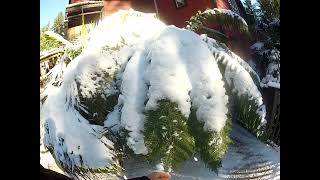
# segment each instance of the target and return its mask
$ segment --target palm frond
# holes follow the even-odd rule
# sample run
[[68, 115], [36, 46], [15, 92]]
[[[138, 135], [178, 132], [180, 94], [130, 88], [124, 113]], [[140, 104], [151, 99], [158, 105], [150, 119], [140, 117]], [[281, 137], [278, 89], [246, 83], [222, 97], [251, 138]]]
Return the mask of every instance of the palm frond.
[[[197, 30], [202, 29], [207, 25], [214, 24], [222, 26], [232, 30], [240, 32], [250, 36], [250, 35], [246, 21], [239, 15], [229, 10], [215, 8], [213, 9], [209, 9], [203, 12], [199, 11], [196, 15], [191, 17], [189, 21], [187, 21], [187, 25], [188, 24], [186, 28], [193, 31], [199, 31]], [[217, 38], [221, 39], [218, 35]], [[215, 36], [218, 33], [214, 33]]]

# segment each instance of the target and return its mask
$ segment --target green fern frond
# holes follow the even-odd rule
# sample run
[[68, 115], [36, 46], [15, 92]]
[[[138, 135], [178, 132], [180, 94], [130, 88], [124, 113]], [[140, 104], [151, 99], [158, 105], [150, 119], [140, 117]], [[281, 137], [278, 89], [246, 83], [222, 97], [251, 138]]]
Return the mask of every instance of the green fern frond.
[[[206, 26], [207, 25], [214, 24], [222, 26], [229, 29], [243, 33], [249, 36], [251, 36], [250, 35], [247, 24], [243, 18], [235, 13], [229, 11], [227, 12], [223, 10], [215, 8], [214, 9], [210, 9], [202, 12], [200, 11], [194, 16], [191, 17], [189, 21], [187, 21], [187, 29], [194, 31], [196, 31]], [[218, 37], [219, 38], [220, 34]]]
[[79, 88], [80, 84], [78, 83], [80, 106], [83, 108], [78, 108], [80, 114], [92, 124], [99, 125], [104, 125], [104, 122], [108, 114], [113, 111], [114, 106], [118, 103], [118, 99], [119, 93], [112, 94], [108, 95], [105, 95], [105, 90], [106, 88], [110, 88], [114, 78], [107, 73], [104, 76], [104, 80], [99, 82], [100, 85], [93, 97], [88, 98], [84, 97], [81, 95], [81, 91]]
[[194, 138], [190, 135], [188, 131], [187, 120], [181, 113], [178, 109], [177, 104], [166, 100], [161, 100], [157, 110], [152, 110], [145, 113], [146, 117], [145, 122], [145, 143], [148, 149], [147, 160], [150, 162], [156, 162], [160, 160], [164, 165], [166, 171], [174, 170], [178, 169], [183, 162], [189, 159], [195, 152], [195, 145]]
[[188, 120], [188, 124], [189, 130], [195, 139], [195, 143], [197, 152], [199, 152], [201, 158], [206, 164], [209, 168], [217, 173], [217, 168], [221, 167], [224, 156], [227, 151], [229, 146], [232, 142], [229, 136], [231, 131], [231, 126], [232, 124], [230, 115], [229, 114], [225, 125], [221, 131], [217, 133], [218, 132], [212, 132], [204, 131], [203, 126], [204, 128], [204, 122], [198, 121], [196, 115], [196, 110], [192, 110]]
[[263, 131], [263, 127], [261, 127], [261, 118], [257, 112], [258, 108], [259, 108], [256, 103], [254, 99], [250, 99], [250, 97], [246, 94], [244, 95], [239, 96], [241, 97], [236, 96], [235, 99], [235, 109], [236, 107], [238, 113], [238, 117], [237, 117], [241, 125], [254, 135], [259, 138], [262, 135]]

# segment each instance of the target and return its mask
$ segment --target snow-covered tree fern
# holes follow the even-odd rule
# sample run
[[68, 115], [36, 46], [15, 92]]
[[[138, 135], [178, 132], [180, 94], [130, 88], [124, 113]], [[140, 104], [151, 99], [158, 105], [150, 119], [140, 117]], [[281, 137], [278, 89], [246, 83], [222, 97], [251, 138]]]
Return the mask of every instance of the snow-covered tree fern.
[[[258, 89], [259, 79], [249, 65], [218, 42], [205, 36], [201, 36], [189, 30], [165, 25], [152, 14], [147, 14], [130, 10], [120, 11], [104, 19], [91, 33], [87, 44], [79, 55], [65, 67], [56, 70], [56, 78], [48, 83], [41, 100], [41, 121], [45, 128], [44, 143], [54, 156], [59, 165], [67, 172], [74, 176], [84, 178], [102, 177], [103, 172], [108, 176], [119, 174], [122, 170], [120, 165], [125, 153], [143, 157], [151, 163], [156, 164], [167, 171], [177, 170], [183, 162], [193, 157], [194, 153], [199, 153], [202, 159], [211, 169], [215, 170], [219, 167], [231, 141], [229, 135], [231, 128], [231, 110], [230, 99], [245, 97], [252, 103], [251, 107], [253, 115], [244, 117], [249, 119], [242, 119], [244, 126], [256, 133], [264, 125], [264, 110], [261, 95]], [[254, 126], [251, 125], [252, 121], [254, 115]]]

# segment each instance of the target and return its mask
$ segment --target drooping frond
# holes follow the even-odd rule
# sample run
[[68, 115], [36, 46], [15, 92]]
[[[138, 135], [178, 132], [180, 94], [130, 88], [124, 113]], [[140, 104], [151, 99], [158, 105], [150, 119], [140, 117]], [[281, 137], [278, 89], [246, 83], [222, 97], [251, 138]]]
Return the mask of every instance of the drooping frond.
[[204, 123], [197, 120], [196, 114], [194, 110], [192, 110], [188, 120], [188, 125], [190, 133], [194, 136], [195, 140], [195, 144], [197, 152], [199, 152], [201, 158], [206, 164], [209, 168], [217, 173], [217, 168], [221, 167], [222, 161], [228, 149], [229, 144], [232, 142], [229, 136], [231, 131], [231, 119], [230, 115], [227, 116], [229, 116], [224, 127], [223, 128], [220, 132], [213, 132], [205, 131], [203, 130], [204, 124]]
[[[214, 40], [205, 36], [202, 36], [204, 41], [206, 42], [209, 48], [218, 64], [223, 68], [224, 75], [226, 82], [231, 89], [233, 95], [238, 96], [234, 99], [237, 102], [244, 97], [248, 97], [243, 101], [246, 103], [237, 103], [236, 106], [237, 111], [241, 114], [247, 114], [246, 119], [240, 119], [241, 122], [244, 122], [246, 128], [257, 136], [261, 135], [263, 127], [266, 122], [265, 118], [266, 114], [265, 106], [262, 100], [262, 96], [259, 90], [260, 84], [260, 80], [258, 76], [250, 66], [239, 57], [233, 53], [224, 46], [221, 45]], [[250, 116], [251, 115], [246, 113], [253, 110], [254, 108], [254, 113]], [[254, 106], [249, 104], [254, 102]], [[255, 120], [257, 116], [259, 120]], [[248, 124], [258, 124], [256, 125], [250, 125]], [[242, 118], [245, 116], [241, 116]]]
[[[214, 24], [222, 26], [234, 30], [232, 31], [236, 31], [249, 35], [249, 32], [247, 24], [243, 18], [237, 14], [229, 10], [215, 8], [213, 9], [209, 9], [202, 12], [200, 11], [188, 21], [186, 22], [188, 23], [187, 28], [193, 31], [196, 31], [203, 28], [207, 25]], [[217, 35], [217, 37], [222, 37], [217, 33], [211, 32], [215, 34], [212, 35]]]
[[148, 149], [147, 159], [152, 162], [160, 162], [164, 165], [164, 169], [167, 171], [177, 170], [181, 165], [185, 161], [191, 158], [195, 151], [195, 145], [194, 138], [188, 133], [187, 119], [178, 109], [177, 103], [173, 103], [167, 100], [160, 100], [158, 106], [157, 110], [151, 110], [146, 112], [146, 118], [144, 126], [145, 130], [144, 132], [145, 138], [145, 142]]

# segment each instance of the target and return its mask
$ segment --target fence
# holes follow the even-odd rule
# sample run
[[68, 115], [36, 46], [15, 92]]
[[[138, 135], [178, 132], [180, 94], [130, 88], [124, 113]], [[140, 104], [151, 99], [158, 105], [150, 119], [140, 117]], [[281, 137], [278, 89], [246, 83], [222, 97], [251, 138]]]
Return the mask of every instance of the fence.
[[277, 145], [280, 146], [280, 89], [274, 88], [266, 88], [268, 89], [264, 89], [263, 93], [264, 97], [264, 100], [267, 107], [267, 121], [266, 134], [266, 139], [270, 140], [271, 141]]

